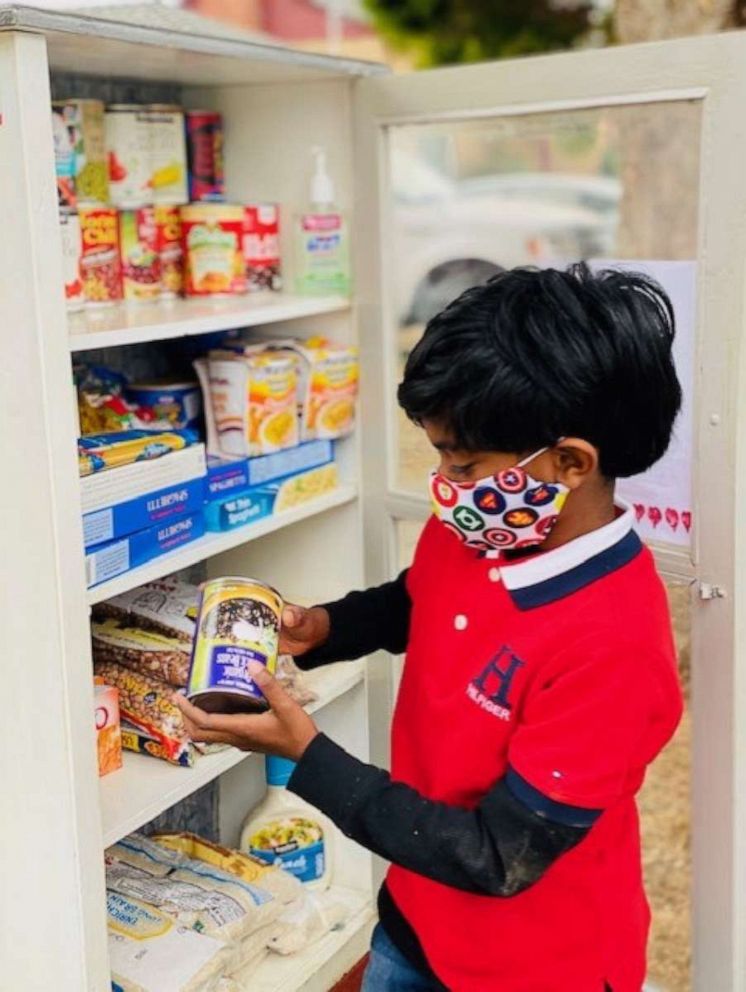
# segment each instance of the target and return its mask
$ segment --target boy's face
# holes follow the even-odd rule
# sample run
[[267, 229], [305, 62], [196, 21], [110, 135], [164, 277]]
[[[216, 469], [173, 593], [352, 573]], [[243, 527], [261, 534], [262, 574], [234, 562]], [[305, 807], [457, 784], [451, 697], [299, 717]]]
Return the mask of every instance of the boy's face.
[[[435, 421], [427, 419], [422, 424], [429, 440], [440, 456], [439, 473], [454, 482], [470, 482], [479, 480], [514, 466], [524, 457], [528, 456], [532, 452], [516, 453], [507, 453], [491, 451], [470, 451], [457, 446], [448, 431]], [[540, 473], [535, 473], [533, 464], [531, 470], [537, 479], [542, 477]]]

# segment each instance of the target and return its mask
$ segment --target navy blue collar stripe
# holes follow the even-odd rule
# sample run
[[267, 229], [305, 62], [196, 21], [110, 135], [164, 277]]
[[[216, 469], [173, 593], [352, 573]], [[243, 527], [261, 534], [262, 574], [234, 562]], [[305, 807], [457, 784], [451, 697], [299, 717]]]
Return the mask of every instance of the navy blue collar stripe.
[[516, 606], [523, 611], [545, 605], [573, 594], [586, 586], [628, 564], [639, 554], [643, 546], [639, 536], [631, 529], [620, 541], [577, 566], [567, 571], [526, 587], [508, 590]]

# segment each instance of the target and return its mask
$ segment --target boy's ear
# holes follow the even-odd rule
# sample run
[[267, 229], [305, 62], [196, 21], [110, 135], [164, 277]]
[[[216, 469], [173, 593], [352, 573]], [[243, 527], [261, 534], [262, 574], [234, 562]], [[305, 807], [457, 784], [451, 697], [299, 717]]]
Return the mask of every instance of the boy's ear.
[[599, 465], [599, 457], [597, 448], [583, 439], [572, 437], [567, 437], [557, 444], [552, 453], [555, 459], [555, 467], [557, 474], [557, 481], [565, 484], [571, 489], [576, 489], [591, 476], [597, 472]]

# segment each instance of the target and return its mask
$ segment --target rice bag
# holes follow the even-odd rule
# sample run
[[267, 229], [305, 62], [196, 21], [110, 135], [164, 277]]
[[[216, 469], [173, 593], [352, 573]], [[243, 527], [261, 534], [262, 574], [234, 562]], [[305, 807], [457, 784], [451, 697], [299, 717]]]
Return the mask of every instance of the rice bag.
[[157, 633], [128, 626], [126, 621], [112, 618], [91, 622], [92, 649], [94, 662], [113, 662], [127, 667], [133, 670], [159, 679], [175, 687], [185, 687], [188, 678], [190, 659], [189, 649], [183, 641]]
[[179, 926], [165, 913], [152, 906], [109, 890], [107, 897], [109, 955], [113, 982], [124, 992], [214, 992], [230, 960], [230, 950], [219, 940]]
[[122, 718], [151, 737], [161, 745], [168, 760], [179, 763], [184, 752], [188, 752], [191, 747], [181, 712], [172, 700], [173, 687], [160, 680], [111, 661], [94, 663], [94, 673], [108, 685], [116, 686], [120, 693], [120, 713]]
[[121, 620], [128, 626], [152, 631], [183, 642], [182, 650], [189, 651], [194, 636], [199, 588], [174, 577], [166, 577], [94, 605], [92, 609], [93, 620], [101, 620], [111, 617]]

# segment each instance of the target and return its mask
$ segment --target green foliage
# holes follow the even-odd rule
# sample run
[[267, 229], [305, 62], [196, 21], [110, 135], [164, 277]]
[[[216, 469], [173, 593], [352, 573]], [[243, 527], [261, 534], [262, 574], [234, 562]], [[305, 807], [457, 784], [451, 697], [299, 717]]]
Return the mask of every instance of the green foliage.
[[595, 26], [593, 3], [588, 0], [363, 0], [378, 30], [394, 47], [409, 51], [419, 66], [432, 66], [476, 61], [553, 51], [572, 47]]

